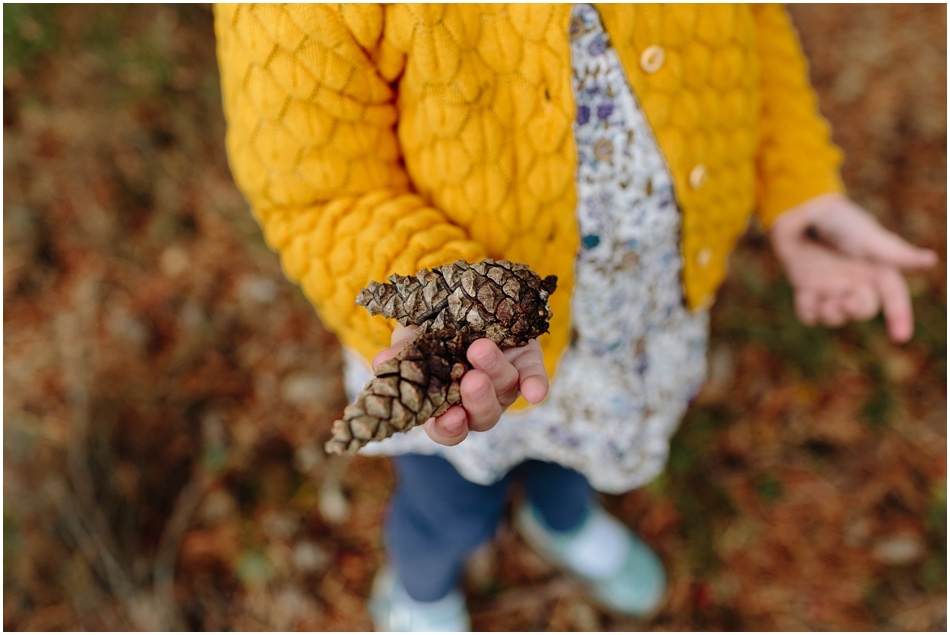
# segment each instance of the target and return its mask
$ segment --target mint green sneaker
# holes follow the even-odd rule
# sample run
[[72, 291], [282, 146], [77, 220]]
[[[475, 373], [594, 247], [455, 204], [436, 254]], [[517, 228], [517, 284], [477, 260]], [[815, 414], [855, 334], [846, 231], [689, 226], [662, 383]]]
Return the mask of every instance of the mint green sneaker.
[[377, 632], [465, 632], [471, 630], [470, 619], [463, 596], [458, 590], [454, 591], [444, 598], [433, 602], [420, 602], [411, 598], [390, 569], [385, 566], [377, 575], [367, 607]]
[[659, 607], [666, 592], [666, 578], [662, 564], [656, 554], [619, 521], [611, 516], [598, 505], [593, 506], [579, 527], [569, 532], [557, 532], [549, 528], [531, 504], [526, 502], [519, 507], [515, 514], [515, 525], [529, 544], [543, 557], [556, 566], [579, 579], [599, 603], [618, 613], [638, 617], [650, 617]]

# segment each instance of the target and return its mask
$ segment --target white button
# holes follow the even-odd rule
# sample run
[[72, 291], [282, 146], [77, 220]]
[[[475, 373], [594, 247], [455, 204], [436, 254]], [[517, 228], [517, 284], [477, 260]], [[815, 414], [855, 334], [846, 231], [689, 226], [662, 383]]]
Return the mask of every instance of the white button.
[[689, 172], [689, 184], [695, 189], [699, 189], [705, 184], [707, 176], [707, 168], [702, 164], [698, 164]]
[[697, 255], [696, 259], [699, 266], [703, 268], [708, 267], [712, 260], [713, 253], [711, 249], [707, 247], [700, 250]]
[[642, 53], [640, 59], [641, 68], [647, 73], [655, 73], [661, 68], [665, 60], [665, 52], [661, 47], [653, 45], [646, 48]]

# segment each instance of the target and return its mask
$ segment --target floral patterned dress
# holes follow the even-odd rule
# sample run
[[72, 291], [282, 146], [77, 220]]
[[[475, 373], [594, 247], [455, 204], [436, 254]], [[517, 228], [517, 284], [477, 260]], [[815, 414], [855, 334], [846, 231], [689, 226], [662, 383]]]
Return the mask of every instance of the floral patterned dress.
[[[470, 433], [463, 443], [448, 448], [432, 442], [421, 428], [366, 446], [362, 454], [439, 454], [451, 462], [465, 479], [488, 485], [529, 457], [561, 464], [583, 473], [596, 490], [615, 494], [641, 486], [658, 475], [665, 466], [673, 433], [705, 377], [709, 314], [689, 312], [684, 305], [681, 282], [680, 217], [671, 178], [655, 140], [593, 5], [579, 4], [574, 7], [570, 31], [577, 116], [574, 128], [578, 153], [577, 188], [581, 243], [575, 266], [576, 281], [572, 303], [575, 337], [560, 361], [545, 402], [522, 412], [508, 412], [492, 430]], [[353, 399], [371, 377], [365, 363], [354, 354], [347, 353], [346, 387]]]

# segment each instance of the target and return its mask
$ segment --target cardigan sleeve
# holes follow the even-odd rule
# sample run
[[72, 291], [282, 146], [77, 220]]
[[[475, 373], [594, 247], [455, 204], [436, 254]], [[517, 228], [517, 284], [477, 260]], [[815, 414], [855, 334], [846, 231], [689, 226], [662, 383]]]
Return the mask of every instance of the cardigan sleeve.
[[354, 302], [359, 289], [394, 272], [405, 274], [459, 259], [475, 261], [486, 257], [482, 247], [414, 190], [403, 165], [395, 127], [398, 116], [395, 85], [405, 58], [384, 40], [382, 8], [375, 5], [319, 5], [216, 5], [215, 30], [227, 131], [226, 146], [233, 175], [263, 230], [267, 243], [279, 253], [285, 274], [300, 285], [326, 325], [368, 359], [388, 345], [393, 323], [368, 313]]
[[782, 6], [773, 5], [752, 5], [757, 27], [757, 43], [760, 62], [761, 94], [760, 143], [757, 159], [758, 183], [756, 195], [758, 216], [766, 228], [783, 212], [818, 195], [831, 192], [842, 192], [844, 188], [839, 173], [843, 153], [831, 142], [830, 127], [819, 113], [816, 96], [809, 83], [807, 63], [790, 19]]

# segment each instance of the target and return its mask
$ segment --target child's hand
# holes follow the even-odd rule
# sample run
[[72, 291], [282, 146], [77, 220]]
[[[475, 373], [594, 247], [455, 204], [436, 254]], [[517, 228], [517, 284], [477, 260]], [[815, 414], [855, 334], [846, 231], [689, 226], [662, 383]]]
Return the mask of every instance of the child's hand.
[[907, 342], [913, 334], [913, 314], [908, 289], [901, 271], [925, 270], [937, 262], [936, 252], [915, 247], [879, 225], [871, 215], [842, 195], [834, 194], [817, 197], [782, 214], [774, 223], [770, 231], [773, 248], [784, 267], [795, 292], [795, 307], [798, 318], [806, 325], [821, 323], [830, 327], [838, 327], [850, 320], [868, 320], [883, 310], [890, 338], [896, 342]]
[[[480, 339], [471, 344], [466, 355], [473, 368], [464, 375], [461, 382], [462, 406], [453, 406], [437, 418], [430, 418], [423, 426], [432, 440], [443, 445], [456, 445], [466, 438], [469, 430], [482, 431], [492, 428], [499, 420], [504, 411], [522, 394], [529, 403], [538, 403], [547, 395], [549, 384], [540, 346], [534, 338], [525, 346], [501, 351], [495, 343], [487, 339]], [[416, 328], [397, 326], [392, 335], [392, 346], [377, 355], [373, 362], [373, 367], [394, 356], [406, 343], [416, 337]]]

